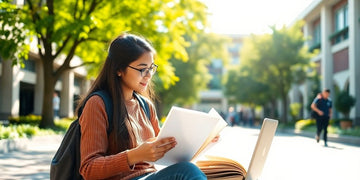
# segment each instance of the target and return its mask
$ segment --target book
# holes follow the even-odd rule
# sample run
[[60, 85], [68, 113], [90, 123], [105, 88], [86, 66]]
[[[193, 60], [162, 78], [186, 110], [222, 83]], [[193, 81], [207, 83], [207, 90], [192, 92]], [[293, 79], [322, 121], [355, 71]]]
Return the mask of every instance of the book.
[[207, 177], [207, 179], [214, 180], [241, 180], [245, 179], [246, 175], [246, 170], [241, 164], [236, 161], [224, 157], [214, 156], [205, 156], [205, 160], [197, 160], [195, 163], [204, 173]]
[[206, 156], [205, 160], [200, 160], [196, 161], [196, 165], [204, 172], [208, 179], [213, 180], [225, 179], [230, 180], [236, 179], [243, 180], [245, 179], [250, 180], [255, 180], [260, 177], [269, 151], [278, 125], [278, 120], [273, 119], [265, 118], [262, 124], [252, 156], [247, 171], [243, 166], [237, 162], [233, 160], [227, 158], [212, 156]]
[[179, 162], [188, 161], [194, 161], [200, 154], [204, 152], [214, 138], [219, 134], [221, 130], [227, 126], [226, 122], [219, 114], [216, 110], [212, 108], [208, 113], [173, 106], [170, 111], [157, 137], [158, 138], [175, 137], [177, 144], [174, 148], [167, 152], [162, 158], [155, 162], [155, 164], [164, 166], [168, 166]]
[[227, 125], [226, 121], [219, 115], [216, 110], [212, 108], [208, 113], [182, 108], [173, 106], [170, 111], [161, 129], [157, 138], [162, 138], [172, 136], [176, 138], [177, 144], [174, 148], [165, 154], [164, 157], [154, 163], [160, 165], [167, 166], [184, 161], [189, 161], [195, 164], [204, 172], [208, 179], [216, 180], [225, 179], [229, 180], [236, 179], [244, 179], [246, 172], [245, 168], [239, 163], [233, 160], [224, 157], [210, 156], [206, 155], [199, 159], [196, 159], [206, 152], [210, 147], [212, 139], [216, 137]]

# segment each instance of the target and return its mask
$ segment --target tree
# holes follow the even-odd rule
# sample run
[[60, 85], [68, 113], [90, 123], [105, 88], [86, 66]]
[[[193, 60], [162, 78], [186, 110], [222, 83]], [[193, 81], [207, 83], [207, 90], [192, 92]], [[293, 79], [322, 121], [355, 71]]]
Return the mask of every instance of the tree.
[[225, 93], [228, 97], [234, 96], [235, 97], [235, 101], [240, 103], [252, 105], [252, 106], [257, 105], [265, 105], [270, 99], [270, 93], [267, 93], [268, 89], [269, 89], [267, 85], [261, 82], [260, 82], [253, 78], [255, 76], [251, 75], [251, 73], [247, 68], [243, 67], [244, 68], [230, 70], [227, 75], [227, 81], [225, 85], [226, 88]]
[[23, 29], [21, 22], [21, 18], [19, 13], [19, 9], [16, 6], [5, 1], [0, 3], [0, 28], [1, 26], [0, 33], [0, 56], [5, 59], [9, 59], [14, 61], [13, 64], [17, 64], [19, 63], [23, 65], [22, 59], [28, 57], [29, 49], [29, 45], [24, 42], [29, 34], [29, 32]]
[[[282, 121], [287, 122], [288, 104], [288, 96], [287, 96], [292, 84], [299, 81], [298, 76], [295, 77], [294, 74], [305, 73], [305, 66], [308, 66], [311, 55], [307, 50], [304, 44], [305, 39], [302, 33], [301, 29], [303, 22], [299, 22], [288, 28], [283, 26], [281, 29], [276, 29], [272, 26], [272, 34], [257, 35], [253, 35], [247, 40], [244, 43], [243, 49], [241, 51], [242, 65], [247, 66], [252, 72], [253, 78], [257, 81], [265, 84], [269, 87], [269, 91], [273, 94], [273, 97], [282, 99], [283, 112]], [[295, 71], [298, 73], [293, 73]]]
[[[125, 31], [139, 33], [150, 40], [158, 51], [159, 76], [158, 81], [161, 81], [164, 87], [168, 88], [175, 83], [177, 79], [174, 73], [174, 70], [168, 61], [173, 55], [179, 59], [188, 59], [185, 49], [189, 44], [183, 37], [186, 33], [191, 39], [195, 35], [202, 32], [206, 26], [206, 8], [204, 4], [197, 0], [184, 0], [180, 1], [172, 0], [156, 0], [148, 1], [144, 0], [132, 1], [121, 1], [111, 0], [107, 1], [97, 0], [66, 0], [62, 1], [46, 0], [26, 0], [24, 6], [14, 8], [13, 14], [9, 15], [8, 11], [4, 11], [4, 6], [10, 6], [10, 1], [1, 1], [1, 12], [9, 16], [15, 15], [18, 18], [13, 18], [1, 19], [0, 23], [2, 27], [7, 26], [11, 29], [17, 29], [19, 24], [22, 30], [35, 35], [34, 40], [37, 45], [36, 52], [42, 63], [44, 71], [44, 93], [42, 106], [42, 120], [39, 127], [53, 127], [52, 95], [54, 91], [55, 85], [60, 76], [67, 71], [85, 65], [89, 65], [89, 75], [95, 75], [106, 56], [106, 50], [111, 39]], [[12, 38], [13, 41], [9, 41], [15, 34], [9, 33], [1, 36], [2, 43], [16, 44], [18, 46], [24, 43], [23, 39]], [[76, 56], [82, 59], [83, 64], [72, 65], [71, 61]], [[55, 60], [62, 60], [61, 66], [55, 68], [54, 64]], [[0, 56], [6, 55], [4, 48], [0, 48]]]
[[266, 108], [269, 103], [273, 104], [269, 106], [270, 110], [269, 114], [266, 116], [270, 117], [275, 118], [275, 110], [276, 106], [273, 105], [276, 100], [272, 93], [269, 90], [269, 86], [266, 84], [254, 79], [255, 75], [253, 75], [251, 69], [245, 66], [241, 66], [229, 70], [226, 77], [225, 90], [225, 94], [229, 99], [235, 103], [239, 103], [248, 105], [253, 108], [256, 106], [263, 106], [266, 110]]
[[336, 109], [343, 114], [345, 119], [349, 119], [349, 114], [351, 109], [355, 104], [356, 100], [353, 96], [349, 95], [349, 92], [345, 91], [341, 91], [337, 96], [336, 98], [335, 105]]
[[[193, 104], [199, 100], [199, 91], [206, 89], [209, 82], [212, 77], [211, 76], [208, 71], [208, 67], [213, 59], [221, 59], [226, 60], [228, 57], [226, 45], [227, 39], [218, 35], [207, 33], [205, 34], [198, 34], [196, 38], [190, 42], [190, 46], [186, 48], [189, 57], [187, 61], [182, 61], [174, 57], [170, 61], [173, 65], [175, 69], [175, 74], [180, 80], [173, 86], [168, 89], [162, 89], [156, 90], [163, 101], [157, 106], [162, 109], [158, 112], [166, 113], [170, 108], [172, 104], [176, 104], [180, 106], [185, 106]], [[186, 39], [192, 40], [187, 37]]]

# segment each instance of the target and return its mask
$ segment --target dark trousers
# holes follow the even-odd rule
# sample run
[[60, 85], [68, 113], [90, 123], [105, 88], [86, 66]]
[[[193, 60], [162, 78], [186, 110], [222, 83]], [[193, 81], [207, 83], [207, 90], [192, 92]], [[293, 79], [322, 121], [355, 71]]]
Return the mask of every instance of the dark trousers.
[[321, 131], [324, 130], [323, 138], [325, 143], [327, 142], [327, 128], [329, 124], [329, 117], [325, 116], [321, 116], [316, 118], [317, 132], [317, 136], [319, 136], [320, 138]]

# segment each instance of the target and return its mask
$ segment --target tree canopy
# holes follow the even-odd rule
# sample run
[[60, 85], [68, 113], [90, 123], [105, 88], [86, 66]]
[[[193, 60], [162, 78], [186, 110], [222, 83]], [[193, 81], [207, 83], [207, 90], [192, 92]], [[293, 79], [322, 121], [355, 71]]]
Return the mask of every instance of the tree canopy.
[[[17, 56], [26, 51], [18, 47], [25, 47], [30, 44], [27, 40], [33, 40], [37, 46], [30, 50], [40, 57], [44, 71], [44, 91], [41, 127], [53, 127], [52, 96], [56, 82], [64, 72], [88, 63], [89, 75], [96, 75], [100, 65], [104, 61], [110, 41], [122, 32], [128, 32], [137, 33], [149, 39], [157, 50], [157, 57], [156, 62], [159, 66], [157, 82], [162, 85], [164, 89], [170, 88], [179, 79], [175, 75], [175, 70], [169, 60], [172, 56], [183, 61], [189, 58], [185, 48], [190, 45], [189, 41], [195, 38], [197, 34], [202, 33], [207, 26], [206, 15], [206, 6], [198, 0], [155, 0], [121, 1], [111, 0], [107, 1], [97, 0], [65, 0], [61, 1], [47, 0], [25, 0], [25, 6], [13, 6], [10, 0], [1, 1], [1, 14], [4, 18], [0, 19], [1, 29], [7, 31], [0, 38], [2, 47], [13, 47], [11, 53], [7, 52], [8, 48], [0, 48], [0, 55], [6, 58], [10, 58], [12, 54]], [[75, 57], [79, 57], [84, 63], [74, 65], [70, 63]], [[60, 58], [63, 63], [58, 67], [53, 64]], [[29, 32], [24, 36], [21, 32]], [[187, 35], [188, 39], [183, 35]]]
[[[239, 83], [228, 82], [229, 95], [234, 94], [233, 88], [238, 90], [236, 97], [242, 102], [252, 101], [258, 104], [265, 101], [270, 102], [277, 98], [282, 99], [283, 115], [282, 120], [286, 122], [287, 120], [288, 102], [288, 93], [292, 84], [300, 81], [301, 79], [306, 77], [306, 68], [309, 64], [309, 60], [311, 55], [308, 51], [306, 46], [304, 46], [305, 38], [301, 30], [303, 22], [299, 22], [290, 27], [283, 27], [279, 30], [272, 26], [272, 34], [252, 35], [244, 41], [244, 44], [240, 54], [241, 58], [240, 73], [234, 75], [238, 77], [228, 77], [238, 79]], [[270, 96], [267, 92], [271, 92]]]
[[225, 61], [225, 63], [228, 58], [228, 53], [226, 45], [228, 39], [219, 35], [209, 33], [196, 35], [198, 37], [190, 42], [190, 46], [186, 48], [189, 59], [185, 62], [175, 58], [174, 56], [170, 61], [173, 65], [175, 69], [175, 75], [179, 77], [179, 81], [173, 86], [172, 86], [167, 90], [163, 90], [157, 91], [162, 99], [162, 105], [165, 105], [163, 112], [166, 112], [170, 107], [169, 105], [175, 104], [181, 106], [187, 106], [193, 104], [199, 100], [199, 91], [207, 89], [208, 84], [212, 77], [208, 72], [208, 68], [214, 59], [221, 59]]

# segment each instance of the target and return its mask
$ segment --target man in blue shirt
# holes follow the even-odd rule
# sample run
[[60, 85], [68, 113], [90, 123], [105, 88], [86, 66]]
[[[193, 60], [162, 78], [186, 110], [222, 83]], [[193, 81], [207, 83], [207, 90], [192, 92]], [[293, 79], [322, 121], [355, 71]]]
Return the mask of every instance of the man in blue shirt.
[[323, 139], [324, 137], [324, 145], [327, 146], [327, 127], [328, 127], [332, 112], [332, 102], [330, 98], [329, 100], [330, 90], [328, 89], [324, 89], [314, 100], [311, 105], [311, 109], [315, 112], [315, 116], [317, 128], [316, 138], [317, 142], [319, 142], [320, 136], [321, 131], [324, 130]]

